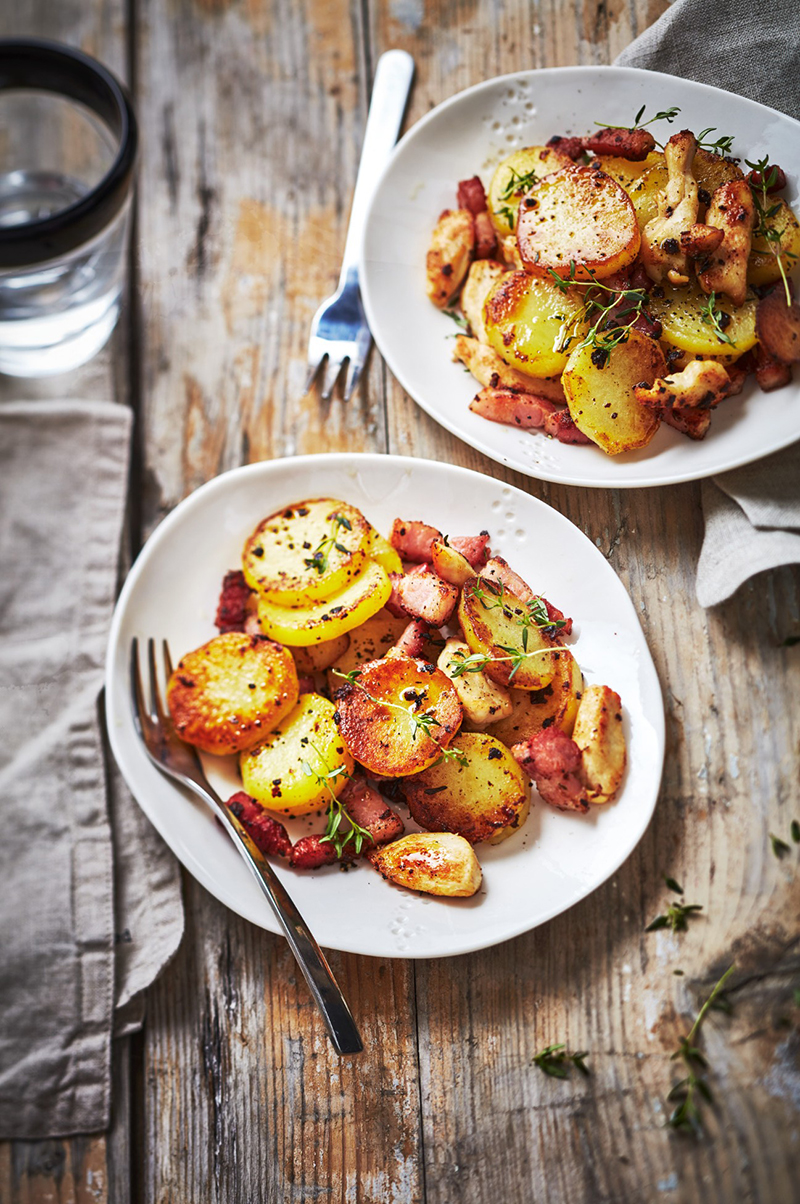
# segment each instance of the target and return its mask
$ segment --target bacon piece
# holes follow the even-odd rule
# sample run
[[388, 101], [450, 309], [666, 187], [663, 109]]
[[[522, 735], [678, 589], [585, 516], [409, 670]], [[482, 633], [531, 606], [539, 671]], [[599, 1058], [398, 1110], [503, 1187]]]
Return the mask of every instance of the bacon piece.
[[244, 632], [248, 609], [248, 602], [253, 592], [245, 581], [243, 571], [228, 571], [223, 579], [216, 616], [215, 623], [220, 633]]
[[767, 292], [758, 303], [756, 315], [756, 330], [760, 347], [769, 356], [786, 364], [800, 361], [800, 303], [795, 299], [791, 299], [791, 304], [787, 304], [784, 288], [776, 285]]
[[553, 623], [561, 622], [564, 625], [558, 629], [559, 634], [565, 636], [571, 634], [573, 627], [573, 618], [565, 616], [564, 612], [552, 604], [545, 598], [541, 597], [540, 599], [544, 605], [547, 612], [548, 616]]
[[[782, 168], [776, 164], [767, 165], [766, 172], [767, 185], [766, 190], [768, 194], [781, 191], [786, 187], [786, 176]], [[761, 189], [763, 185], [762, 173], [754, 169], [747, 174], [746, 178], [751, 187]]]
[[[404, 833], [404, 825], [402, 819], [387, 803], [378, 790], [369, 783], [364, 775], [356, 773], [348, 782], [339, 796], [348, 813], [357, 824], [368, 831], [375, 845], [386, 843], [397, 838]], [[362, 851], [366, 852], [369, 842], [365, 842]]]
[[458, 209], [466, 209], [476, 216], [487, 209], [487, 200], [485, 190], [480, 178], [476, 175], [469, 179], [460, 181], [458, 185], [457, 198]]
[[314, 693], [317, 689], [314, 677], [309, 675], [303, 675], [298, 677], [299, 694]]
[[711, 423], [711, 411], [688, 407], [674, 406], [661, 412], [661, 417], [665, 423], [696, 441], [702, 440], [706, 435]]
[[474, 398], [469, 407], [471, 411], [491, 421], [524, 429], [543, 429], [547, 418], [556, 413], [559, 407], [545, 398], [512, 388], [495, 388], [486, 385]]
[[424, 644], [428, 636], [429, 630], [428, 625], [419, 619], [414, 619], [404, 630], [398, 640], [393, 646], [394, 650], [407, 656], [415, 658], [421, 655]]
[[631, 129], [616, 127], [601, 130], [582, 139], [584, 149], [598, 155], [610, 155], [637, 162], [645, 159], [655, 148], [655, 139], [649, 131], [644, 129]]
[[660, 338], [663, 328], [661, 322], [657, 319], [652, 318], [642, 310], [629, 325], [631, 329], [637, 330], [649, 337], [656, 340]]
[[588, 803], [585, 790], [580, 778], [581, 752], [577, 744], [558, 727], [551, 726], [532, 737], [511, 747], [512, 755], [533, 780], [539, 793], [545, 802], [562, 810], [588, 811]]
[[246, 829], [260, 851], [266, 855], [288, 857], [292, 847], [290, 838], [284, 826], [268, 815], [249, 795], [242, 791], [238, 791], [229, 798], [225, 805]]
[[762, 346], [758, 345], [752, 350], [755, 361], [755, 374], [758, 385], [762, 391], [767, 392], [783, 387], [792, 382], [792, 370], [791, 365], [784, 363], [770, 355]]
[[397, 595], [400, 605], [408, 616], [420, 619], [429, 625], [439, 627], [448, 621], [458, 601], [459, 593], [458, 588], [442, 580], [426, 565], [420, 570], [404, 575], [396, 584]]
[[401, 604], [398, 589], [398, 584], [403, 578], [403, 574], [397, 573], [389, 573], [392, 589], [392, 594], [385, 604], [385, 608], [393, 617], [398, 618], [406, 617], [406, 613]]
[[564, 136], [554, 135], [548, 141], [546, 145], [565, 155], [574, 161], [580, 159], [584, 153], [584, 138], [575, 136]]
[[434, 541], [442, 538], [441, 532], [431, 526], [420, 521], [412, 520], [403, 520], [397, 517], [394, 521], [390, 537], [390, 542], [404, 560], [420, 562], [430, 562], [432, 557], [432, 546]]
[[592, 442], [584, 433], [577, 428], [568, 409], [565, 407], [558, 410], [546, 420], [545, 432], [561, 442], [567, 444], [576, 444], [587, 445]]
[[490, 537], [488, 531], [483, 531], [477, 536], [449, 537], [448, 541], [451, 547], [467, 559], [473, 568], [478, 569], [483, 567], [490, 555], [489, 542]]
[[[313, 869], [336, 862], [338, 859], [332, 841], [323, 841], [318, 833], [300, 838], [292, 847], [289, 856], [289, 864], [295, 869]], [[352, 860], [346, 856], [347, 850], [344, 850], [343, 860]]]
[[474, 222], [475, 240], [475, 258], [479, 260], [490, 259], [495, 254], [497, 247], [497, 234], [488, 211], [483, 211], [475, 216]]

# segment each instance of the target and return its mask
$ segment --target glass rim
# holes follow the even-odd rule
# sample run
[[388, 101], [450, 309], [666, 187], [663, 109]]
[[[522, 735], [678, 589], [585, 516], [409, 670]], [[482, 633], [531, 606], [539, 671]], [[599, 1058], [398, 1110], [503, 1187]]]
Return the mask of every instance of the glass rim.
[[82, 51], [43, 39], [25, 38], [0, 39], [0, 92], [10, 90], [38, 90], [66, 97], [84, 105], [98, 115], [119, 141], [114, 160], [99, 182], [82, 197], [55, 214], [29, 222], [0, 229], [0, 269], [29, 266], [56, 259], [92, 240], [110, 224], [126, 203], [132, 186], [138, 150], [138, 127], [129, 94], [109, 69]]

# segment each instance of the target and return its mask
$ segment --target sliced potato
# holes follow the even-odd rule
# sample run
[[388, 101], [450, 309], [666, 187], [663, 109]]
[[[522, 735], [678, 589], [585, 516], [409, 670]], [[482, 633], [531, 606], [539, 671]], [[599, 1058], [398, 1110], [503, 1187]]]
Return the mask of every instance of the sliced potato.
[[522, 197], [537, 181], [572, 164], [572, 159], [551, 147], [533, 146], [515, 151], [497, 167], [489, 187], [487, 202], [494, 226], [501, 238], [513, 234], [516, 224], [517, 211]]
[[786, 365], [800, 361], [800, 302], [794, 300], [788, 306], [785, 290], [777, 285], [758, 302], [756, 323], [760, 349], [773, 359]]
[[648, 310], [652, 317], [658, 319], [662, 325], [662, 340], [685, 351], [701, 355], [723, 355], [739, 357], [756, 344], [756, 299], [751, 295], [741, 307], [736, 307], [724, 296], [715, 296], [715, 311], [726, 316], [719, 319], [724, 325], [724, 340], [709, 319], [709, 300], [694, 279], [688, 286], [674, 287], [665, 283], [651, 293]]
[[349, 647], [334, 663], [328, 673], [328, 684], [331, 694], [343, 684], [342, 677], [337, 675], [334, 670], [343, 675], [361, 667], [364, 663], [382, 658], [397, 641], [410, 622], [408, 617], [397, 618], [384, 609], [381, 610], [349, 633]]
[[565, 293], [550, 279], [536, 278], [523, 271], [508, 273], [493, 287], [486, 300], [484, 308], [484, 324], [488, 343], [499, 356], [517, 370], [531, 377], [556, 377], [562, 372], [567, 362], [569, 345], [585, 331], [584, 300], [579, 289], [570, 289]]
[[249, 586], [279, 604], [296, 605], [326, 598], [341, 590], [362, 571], [366, 559], [370, 528], [361, 512], [347, 503], [329, 498], [310, 500], [287, 507], [263, 520], [246, 542], [243, 555], [243, 572]]
[[293, 647], [292, 653], [298, 672], [304, 675], [309, 675], [326, 670], [336, 661], [347, 653], [350, 642], [350, 635], [343, 634], [333, 639], [305, 647]]
[[641, 235], [635, 211], [627, 192], [613, 179], [594, 166], [578, 167], [573, 165], [539, 182], [524, 198], [517, 221], [517, 242], [526, 271], [536, 276], [548, 277], [551, 271], [564, 278], [573, 276], [579, 280], [602, 279], [631, 264], [639, 252]]
[[634, 394], [635, 384], [650, 384], [668, 371], [664, 355], [658, 343], [636, 330], [630, 330], [626, 341], [613, 348], [605, 361], [597, 358], [590, 345], [579, 347], [572, 353], [562, 378], [571, 417], [578, 428], [610, 456], [645, 446], [653, 437], [660, 424], [658, 415], [640, 404]]
[[369, 859], [385, 879], [401, 887], [441, 896], [466, 897], [474, 895], [480, 886], [482, 878], [481, 869], [471, 845], [462, 837], [449, 833], [415, 833], [383, 846], [369, 854]]
[[610, 155], [597, 155], [593, 161], [602, 171], [611, 176], [630, 195], [631, 188], [653, 167], [659, 165], [664, 166], [664, 155], [659, 152], [652, 152], [643, 160], [637, 161], [629, 160]]
[[391, 582], [385, 569], [375, 561], [367, 560], [363, 571], [342, 590], [321, 601], [304, 606], [292, 607], [281, 606], [262, 596], [258, 602], [258, 619], [264, 633], [290, 647], [324, 643], [355, 628], [382, 608], [391, 595]]
[[568, 649], [564, 647], [559, 663], [559, 669], [548, 686], [539, 691], [527, 691], [512, 689], [510, 693], [512, 708], [510, 715], [490, 724], [490, 733], [508, 746], [528, 739], [553, 724], [571, 736], [582, 692], [582, 673], [578, 662]]
[[530, 810], [530, 781], [510, 752], [499, 740], [485, 733], [460, 732], [450, 745], [467, 758], [466, 766], [454, 760], [442, 761], [404, 783], [403, 790], [412, 816], [421, 827], [434, 832], [457, 832], [472, 844], [480, 842], [499, 843], [515, 833], [524, 823]]
[[335, 707], [329, 700], [315, 693], [301, 694], [296, 706], [265, 739], [241, 755], [240, 764], [244, 790], [270, 810], [286, 815], [301, 815], [327, 806], [333, 796], [337, 797], [354, 771], [354, 762], [340, 735], [334, 718]]
[[[438, 658], [437, 665], [453, 682], [463, 709], [465, 719], [473, 726], [481, 728], [510, 716], [513, 708], [508, 690], [494, 682], [481, 671], [454, 673], [470, 655], [470, 648], [465, 642], [451, 638], [446, 641], [445, 647]], [[475, 574], [470, 568], [470, 576]]]
[[371, 527], [369, 542], [369, 557], [376, 561], [389, 573], [403, 573], [403, 566], [399, 555], [394, 547], [375, 529]]
[[459, 552], [443, 540], [435, 540], [432, 545], [432, 565], [435, 572], [441, 579], [460, 588], [466, 581], [475, 575], [475, 570], [468, 560]]
[[762, 287], [781, 280], [781, 266], [787, 275], [793, 272], [800, 259], [800, 225], [794, 213], [783, 200], [775, 199], [773, 203], [776, 208], [774, 213], [765, 219], [766, 227], [777, 234], [775, 241], [770, 241], [762, 236], [754, 236], [748, 263], [747, 281], [751, 286]]
[[535, 394], [557, 403], [564, 403], [564, 394], [558, 376], [542, 377], [524, 373], [506, 363], [492, 347], [465, 336], [457, 335], [454, 341], [454, 358], [462, 362], [482, 386], [494, 389], [503, 388]]
[[461, 307], [475, 338], [482, 343], [487, 342], [483, 321], [483, 310], [485, 300], [493, 285], [508, 271], [504, 264], [491, 260], [482, 259], [474, 261], [471, 265], [461, 293]]
[[[486, 578], [474, 577], [463, 586], [457, 614], [466, 641], [472, 653], [479, 653], [491, 658], [483, 670], [488, 677], [502, 685], [531, 690], [539, 690], [550, 684], [558, 669], [563, 649], [557, 646], [534, 624], [528, 625], [529, 607], [509, 590]], [[517, 668], [513, 659], [516, 655], [522, 658]]]
[[227, 755], [249, 748], [271, 730], [295, 704], [298, 696], [298, 680], [294, 662], [288, 650], [261, 636], [233, 632], [220, 635], [182, 657], [170, 678], [167, 689], [167, 703], [177, 733], [185, 741], [209, 753]]
[[447, 676], [430, 663], [398, 655], [365, 664], [356, 680], [342, 682], [334, 694], [341, 733], [355, 759], [369, 770], [387, 777], [401, 777], [421, 771], [438, 758], [451, 741], [461, 722], [462, 710], [456, 691]]
[[606, 686], [594, 685], [585, 689], [579, 705], [572, 738], [581, 751], [581, 778], [587, 788], [588, 802], [598, 804], [609, 802], [619, 788], [626, 765], [626, 751], [620, 696]]

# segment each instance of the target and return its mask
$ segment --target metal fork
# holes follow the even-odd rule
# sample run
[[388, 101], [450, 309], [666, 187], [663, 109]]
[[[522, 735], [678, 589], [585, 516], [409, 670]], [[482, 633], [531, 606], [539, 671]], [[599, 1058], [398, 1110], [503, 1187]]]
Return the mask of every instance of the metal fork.
[[308, 376], [304, 392], [309, 391], [323, 362], [327, 360], [321, 397], [329, 400], [345, 361], [350, 361], [344, 388], [344, 401], [350, 400], [361, 373], [372, 340], [361, 301], [358, 272], [359, 251], [367, 212], [377, 181], [388, 161], [400, 130], [414, 71], [414, 61], [406, 51], [395, 49], [382, 54], [377, 66], [351, 212], [339, 284], [335, 293], [321, 304], [312, 321], [308, 350]]
[[[154, 640], [148, 639], [149, 698], [146, 702], [139, 662], [138, 640], [134, 637], [131, 647], [130, 678], [134, 723], [150, 758], [159, 770], [191, 790], [207, 804], [226, 829], [272, 907], [322, 1015], [333, 1044], [339, 1054], [359, 1053], [364, 1047], [354, 1020], [323, 953], [282, 883], [243, 825], [224, 804], [207, 780], [196, 750], [182, 741], [175, 732], [170, 718], [163, 705], [159, 689]], [[164, 670], [168, 679], [173, 670], [166, 639], [163, 643]]]

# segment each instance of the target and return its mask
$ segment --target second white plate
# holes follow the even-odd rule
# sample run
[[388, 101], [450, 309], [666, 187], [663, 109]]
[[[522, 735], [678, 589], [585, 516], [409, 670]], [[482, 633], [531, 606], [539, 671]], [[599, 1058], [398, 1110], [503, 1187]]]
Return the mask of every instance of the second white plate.
[[568, 67], [526, 72], [493, 79], [441, 103], [402, 138], [373, 198], [363, 243], [361, 279], [365, 308], [377, 345], [394, 375], [414, 400], [444, 427], [492, 459], [533, 477], [575, 485], [607, 487], [657, 486], [707, 477], [762, 457], [800, 439], [800, 386], [797, 382], [765, 395], [751, 381], [743, 393], [716, 409], [707, 439], [696, 443], [664, 425], [647, 448], [610, 458], [594, 446], [563, 445], [542, 435], [492, 423], [468, 411], [477, 386], [461, 364], [452, 362], [448, 337], [457, 331], [451, 319], [434, 308], [425, 295], [425, 254], [440, 210], [454, 207], [458, 181], [479, 174], [487, 184], [497, 163], [518, 147], [545, 143], [552, 134], [583, 134], [595, 129], [596, 120], [628, 126], [643, 103], [648, 116], [676, 104], [682, 110], [674, 126], [662, 122], [652, 128], [662, 141], [677, 129], [716, 127], [719, 134], [734, 134], [733, 154], [751, 159], [766, 155], [783, 166], [790, 183], [783, 196], [796, 209], [800, 171], [800, 123], [770, 109], [718, 89], [666, 75], [629, 68]]

